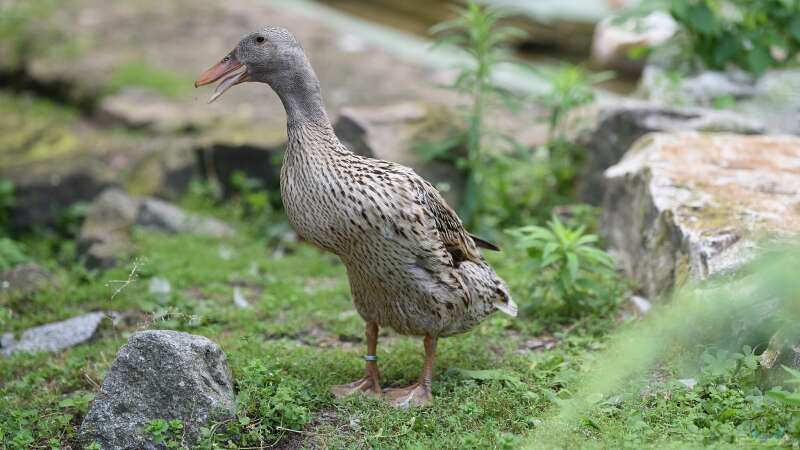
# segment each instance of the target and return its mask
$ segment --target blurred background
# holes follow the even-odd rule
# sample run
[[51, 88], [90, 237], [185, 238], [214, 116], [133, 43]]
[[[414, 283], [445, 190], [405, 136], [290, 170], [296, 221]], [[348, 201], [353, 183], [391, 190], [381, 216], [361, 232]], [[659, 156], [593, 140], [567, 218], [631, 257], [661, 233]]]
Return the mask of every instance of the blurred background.
[[[7, 448], [79, 448], [78, 429], [116, 351], [136, 329], [165, 328], [199, 333], [219, 342], [227, 352], [242, 399], [237, 427], [205, 441], [209, 448], [260, 448], [264, 440], [323, 448], [519, 448], [533, 441], [567, 449], [596, 444], [602, 448], [799, 445], [800, 423], [794, 386], [800, 366], [796, 295], [791, 275], [772, 269], [797, 264], [796, 252], [767, 265], [763, 250], [795, 248], [785, 242], [800, 230], [800, 0], [228, 0], [138, 0], [0, 0], [0, 345], [0, 412], [0, 442]], [[242, 84], [209, 106], [210, 89], [194, 89], [194, 78], [229, 52], [243, 35], [267, 25], [285, 26], [301, 41], [321, 82], [325, 103], [338, 136], [353, 152], [410, 166], [440, 190], [470, 230], [503, 246], [504, 253], [486, 255], [509, 285], [523, 312], [516, 322], [493, 317], [472, 334], [443, 345], [443, 359], [454, 365], [481, 370], [444, 373], [440, 415], [414, 416], [362, 402], [334, 405], [325, 387], [358, 371], [362, 324], [352, 311], [344, 270], [338, 260], [299, 243], [283, 215], [278, 180], [286, 137], [285, 114], [277, 97], [262, 84]], [[394, 379], [413, 379], [418, 348], [389, 334], [388, 352], [401, 362], [386, 373]], [[707, 286], [727, 286], [725, 308], [701, 309]], [[296, 401], [270, 401], [278, 388], [292, 392]], [[564, 407], [567, 400], [603, 397], [603, 401]], [[322, 430], [311, 439], [284, 428]], [[764, 286], [783, 286], [778, 294], [761, 292]], [[291, 361], [321, 359], [302, 368]], [[71, 337], [39, 328], [50, 324]]]

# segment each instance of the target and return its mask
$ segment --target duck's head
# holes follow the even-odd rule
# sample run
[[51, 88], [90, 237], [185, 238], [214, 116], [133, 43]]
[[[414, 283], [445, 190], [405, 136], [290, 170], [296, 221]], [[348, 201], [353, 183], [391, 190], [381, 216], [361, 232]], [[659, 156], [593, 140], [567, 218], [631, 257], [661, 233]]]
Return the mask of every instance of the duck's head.
[[299, 85], [306, 85], [310, 78], [317, 81], [301, 46], [293, 35], [286, 28], [276, 27], [267, 27], [259, 31], [249, 34], [240, 40], [236, 47], [216, 64], [201, 74], [195, 83], [195, 87], [205, 86], [221, 79], [208, 103], [215, 100], [233, 86], [246, 82], [254, 81], [268, 84], [278, 93], [292, 89]]

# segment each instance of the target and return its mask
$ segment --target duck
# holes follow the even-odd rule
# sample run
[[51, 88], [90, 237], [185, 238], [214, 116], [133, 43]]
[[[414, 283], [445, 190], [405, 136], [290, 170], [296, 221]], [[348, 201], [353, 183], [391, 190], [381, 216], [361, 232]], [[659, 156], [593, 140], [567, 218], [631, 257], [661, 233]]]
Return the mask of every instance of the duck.
[[[288, 140], [280, 175], [281, 196], [288, 221], [301, 239], [338, 256], [346, 268], [353, 304], [365, 323], [366, 348], [364, 376], [353, 382], [330, 387], [336, 399], [361, 393], [384, 399], [401, 408], [431, 405], [433, 372], [438, 339], [467, 332], [496, 311], [515, 317], [518, 311], [507, 286], [482, 256], [480, 249], [499, 251], [497, 246], [468, 232], [455, 211], [449, 206], [436, 188], [409, 168], [393, 162], [369, 158], [353, 153], [337, 138], [324, 106], [319, 80], [302, 46], [290, 31], [283, 27], [269, 26], [243, 37], [233, 50], [198, 77], [195, 87], [218, 83], [209, 101], [213, 102], [234, 86], [247, 82], [265, 83], [276, 93], [285, 108]], [[378, 330], [387, 326], [400, 334], [422, 337], [425, 355], [421, 374], [416, 382], [406, 387], [382, 389], [377, 359]]]

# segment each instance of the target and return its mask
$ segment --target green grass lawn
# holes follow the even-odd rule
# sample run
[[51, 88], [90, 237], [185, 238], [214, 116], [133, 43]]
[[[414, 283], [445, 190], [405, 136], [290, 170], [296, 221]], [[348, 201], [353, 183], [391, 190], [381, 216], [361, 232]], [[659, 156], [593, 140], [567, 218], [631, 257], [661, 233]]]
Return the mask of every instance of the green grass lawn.
[[[5, 448], [68, 448], [106, 369], [132, 332], [144, 329], [175, 329], [206, 336], [220, 344], [226, 353], [241, 397], [240, 424], [214, 439], [218, 448], [259, 448], [236, 437], [258, 431], [269, 445], [332, 448], [502, 448], [743, 448], [799, 445], [781, 432], [792, 412], [770, 407], [735, 374], [691, 390], [674, 382], [683, 368], [666, 364], [644, 381], [633, 381], [568, 422], [557, 420], [563, 404], [593, 376], [591, 368], [604, 353], [615, 330], [635, 327], [619, 314], [606, 318], [588, 318], [572, 324], [559, 324], [528, 314], [513, 320], [499, 314], [492, 317], [468, 334], [441, 340], [434, 383], [435, 404], [428, 408], [403, 411], [361, 396], [337, 402], [328, 392], [329, 385], [352, 381], [363, 373], [363, 323], [352, 307], [344, 268], [336, 258], [303, 244], [291, 244], [284, 256], [246, 230], [238, 239], [226, 240], [136, 232], [138, 264], [134, 280], [112, 298], [121, 281], [129, 279], [131, 264], [98, 275], [72, 265], [72, 245], [50, 240], [25, 240], [27, 252], [54, 272], [58, 286], [28, 299], [7, 300], [0, 305], [7, 318], [5, 326], [13, 331], [91, 311], [118, 311], [126, 317], [103, 331], [101, 338], [58, 354], [18, 355], [0, 360], [0, 440]], [[421, 341], [382, 329], [378, 349], [384, 387], [409, 384], [418, 377], [423, 355]], [[500, 274], [517, 287], [526, 281], [512, 252], [492, 256]], [[148, 292], [149, 281], [155, 276], [170, 280], [172, 294], [160, 298]], [[252, 307], [240, 310], [233, 303], [233, 286], [238, 286]], [[528, 349], [544, 337], [558, 343], [552, 349]], [[282, 395], [266, 398], [255, 387], [273, 385]], [[524, 307], [524, 296], [516, 296]]]

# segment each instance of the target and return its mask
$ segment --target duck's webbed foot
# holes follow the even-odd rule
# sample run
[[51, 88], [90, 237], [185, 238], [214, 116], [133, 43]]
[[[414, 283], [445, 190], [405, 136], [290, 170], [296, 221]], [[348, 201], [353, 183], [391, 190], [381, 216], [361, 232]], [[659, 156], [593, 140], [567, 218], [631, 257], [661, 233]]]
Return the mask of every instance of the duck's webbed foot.
[[343, 398], [359, 392], [372, 396], [380, 397], [382, 393], [380, 384], [377, 376], [370, 376], [368, 375], [351, 383], [340, 385], [331, 386], [331, 393], [337, 398]]
[[418, 382], [407, 387], [403, 388], [394, 388], [384, 390], [384, 397], [394, 406], [403, 409], [407, 409], [413, 406], [417, 407], [429, 405], [433, 399], [431, 390], [433, 367], [435, 356], [435, 352], [437, 341], [437, 337], [426, 336], [424, 340], [424, 344], [426, 355], [423, 371]]
[[366, 335], [368, 351], [365, 368], [365, 376], [351, 383], [341, 385], [331, 386], [331, 392], [337, 398], [342, 398], [360, 392], [375, 397], [380, 398], [382, 394], [380, 383], [380, 376], [377, 364], [377, 358], [376, 353], [378, 330], [378, 325], [373, 322], [366, 323]]
[[416, 407], [427, 406], [432, 402], [433, 398], [430, 388], [430, 386], [426, 386], [420, 383], [416, 383], [404, 388], [391, 388], [384, 390], [383, 394], [386, 400], [390, 402], [392, 405], [401, 409], [407, 409], [410, 407]]

